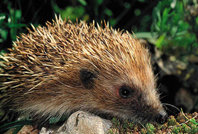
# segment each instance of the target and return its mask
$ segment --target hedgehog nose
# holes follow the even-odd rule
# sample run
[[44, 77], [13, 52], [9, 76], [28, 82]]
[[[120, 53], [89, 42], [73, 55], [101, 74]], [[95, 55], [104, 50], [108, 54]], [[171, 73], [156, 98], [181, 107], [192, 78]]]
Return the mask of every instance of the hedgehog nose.
[[160, 111], [158, 115], [156, 117], [156, 122], [162, 124], [166, 122], [168, 117], [167, 113], [164, 111]]

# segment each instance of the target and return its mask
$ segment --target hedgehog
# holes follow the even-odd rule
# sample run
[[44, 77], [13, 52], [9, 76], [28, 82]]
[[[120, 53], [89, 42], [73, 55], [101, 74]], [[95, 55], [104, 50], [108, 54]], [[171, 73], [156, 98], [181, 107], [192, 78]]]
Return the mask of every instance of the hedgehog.
[[72, 113], [79, 110], [90, 112], [98, 115], [102, 114], [125, 120], [130, 120], [136, 122], [147, 122], [156, 121], [160, 123], [165, 121], [167, 115], [159, 98], [159, 94], [156, 89], [156, 78], [152, 70], [151, 60], [148, 48], [143, 45], [127, 31], [116, 30], [109, 26], [109, 24], [104, 22], [100, 25], [93, 22], [89, 24], [83, 21], [77, 21], [74, 23], [67, 19], [63, 20], [60, 16], [51, 22], [47, 22], [45, 27], [39, 26], [36, 28], [32, 25], [32, 29], [28, 29], [28, 34], [21, 34], [13, 44], [13, 48], [9, 49], [9, 53], [1, 55], [0, 59], [0, 94], [0, 104], [3, 109], [7, 109], [22, 114], [29, 114], [40, 118], [61, 117]]

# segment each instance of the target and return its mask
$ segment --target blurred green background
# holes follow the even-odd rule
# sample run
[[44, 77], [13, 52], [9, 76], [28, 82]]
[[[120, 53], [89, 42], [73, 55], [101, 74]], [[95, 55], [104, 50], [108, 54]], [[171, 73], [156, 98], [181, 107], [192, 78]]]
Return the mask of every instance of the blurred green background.
[[76, 18], [90, 22], [95, 21], [100, 23], [101, 20], [109, 21], [110, 25], [115, 28], [125, 29], [131, 32], [135, 32], [137, 37], [142, 38], [148, 39], [151, 43], [155, 45], [159, 48], [164, 50], [168, 53], [174, 52], [176, 50], [185, 50], [184, 54], [192, 52], [193, 48], [198, 45], [197, 41], [198, 35], [198, 25], [197, 8], [198, 4], [197, 0], [163, 0], [159, 1], [151, 0], [41, 0], [12, 0], [14, 1], [6, 0], [1, 0], [0, 3], [0, 49], [4, 49], [11, 46], [11, 42], [15, 40], [17, 35], [22, 32], [27, 32], [26, 27], [30, 27], [30, 24], [36, 25], [44, 25], [46, 21], [51, 21], [54, 17], [55, 14], [60, 14], [64, 18], [69, 18], [75, 22]]

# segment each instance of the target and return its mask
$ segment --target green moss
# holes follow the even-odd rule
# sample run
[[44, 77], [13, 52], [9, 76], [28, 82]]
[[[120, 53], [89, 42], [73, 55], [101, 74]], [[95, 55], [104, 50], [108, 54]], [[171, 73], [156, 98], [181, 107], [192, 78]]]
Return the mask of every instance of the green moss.
[[140, 130], [141, 134], [146, 134], [147, 132], [148, 131], [144, 128], [143, 128]]
[[169, 126], [173, 126], [177, 124], [177, 122], [174, 116], [170, 116], [168, 120], [168, 124]]
[[146, 126], [147, 131], [152, 132], [154, 132], [156, 129], [154, 125], [149, 123], [147, 123]]
[[172, 132], [178, 134], [181, 130], [181, 128], [176, 126], [174, 126], [172, 130]]
[[194, 134], [198, 133], [198, 124], [197, 126], [198, 118], [198, 113], [189, 114], [185, 114], [182, 112], [177, 115], [179, 116], [169, 116], [168, 121], [163, 124], [155, 124], [147, 123], [146, 125], [134, 124], [135, 123], [125, 121], [121, 123], [120, 121], [114, 118], [112, 121], [113, 125], [112, 129], [110, 129], [109, 134], [124, 133], [130, 134], [135, 133], [147, 134], [164, 133], [172, 133], [176, 134], [181, 133], [187, 133]]
[[190, 133], [190, 129], [191, 130], [189, 126], [185, 124], [182, 124], [182, 128], [183, 132], [188, 133]]

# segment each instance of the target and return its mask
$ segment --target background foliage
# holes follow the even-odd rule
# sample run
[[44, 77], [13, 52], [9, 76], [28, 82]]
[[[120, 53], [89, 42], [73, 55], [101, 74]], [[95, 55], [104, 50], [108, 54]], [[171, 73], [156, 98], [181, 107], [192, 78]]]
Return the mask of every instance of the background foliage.
[[27, 32], [25, 27], [29, 27], [30, 24], [37, 25], [41, 24], [42, 26], [48, 20], [54, 19], [54, 14], [60, 14], [64, 18], [69, 18], [74, 22], [76, 18], [90, 22], [93, 20], [100, 23], [101, 20], [109, 21], [110, 25], [115, 28], [125, 29], [137, 33], [137, 37], [143, 38], [147, 38], [150, 42], [154, 44], [159, 48], [171, 54], [176, 50], [181, 52], [176, 54], [180, 56], [193, 51], [192, 50], [198, 45], [197, 41], [198, 35], [198, 21], [197, 12], [198, 2], [195, 0], [164, 0], [160, 1], [142, 0], [124, 0], [126, 1], [118, 0], [42, 0], [44, 1], [36, 0], [17, 0], [13, 1], [7, 0], [1, 0], [0, 5], [1, 5], [0, 12], [0, 49], [11, 47], [11, 42], [15, 40], [17, 35], [22, 32]]
[[50, 20], [54, 18], [54, 14], [60, 14], [64, 18], [69, 18], [75, 22], [76, 18], [90, 22], [93, 20], [100, 23], [101, 20], [105, 20], [110, 22], [110, 25], [116, 28], [124, 29], [135, 32], [140, 31], [149, 31], [152, 23], [152, 18], [151, 16], [153, 8], [157, 5], [157, 1], [135, 0], [124, 0], [126, 1], [118, 0], [41, 0], [43, 1], [37, 0], [16, 0], [12, 1], [8, 0], [1, 0], [0, 3], [1, 8], [0, 9], [0, 38], [1, 48], [11, 47], [11, 41], [16, 39], [16, 35], [22, 32], [26, 32], [25, 27], [30, 27], [30, 24], [37, 25], [44, 25], [46, 21]]
[[198, 46], [197, 37], [198, 39], [198, 12], [197, 8], [198, 4], [197, 1], [190, 1], [186, 0], [180, 1], [172, 0], [168, 0], [166, 1], [160, 1], [155, 8], [154, 7], [152, 18], [153, 16], [152, 29], [150, 30], [157, 32], [157, 39], [155, 43], [155, 45], [159, 48], [164, 49], [169, 52], [171, 52], [171, 53], [175, 51], [175, 49], [184, 50], [183, 54], [187, 54], [185, 50], [188, 50], [188, 54], [195, 46]]

